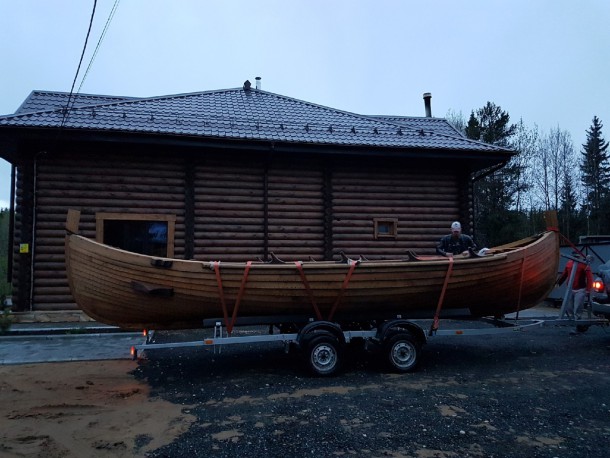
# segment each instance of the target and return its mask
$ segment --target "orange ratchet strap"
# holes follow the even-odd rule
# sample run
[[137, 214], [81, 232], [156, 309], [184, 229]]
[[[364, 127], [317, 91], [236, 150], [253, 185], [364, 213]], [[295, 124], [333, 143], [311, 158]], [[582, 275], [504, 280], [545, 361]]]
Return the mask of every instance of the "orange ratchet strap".
[[328, 321], [332, 321], [335, 312], [341, 300], [348, 285], [355, 268], [359, 262], [358, 261], [350, 260], [350, 268], [345, 278], [340, 292], [329, 314]]
[[303, 270], [302, 263], [299, 261], [295, 261], [295, 264], [298, 270], [313, 308], [317, 319], [321, 321], [322, 317], [318, 307], [316, 303], [308, 281], [307, 280], [305, 274]]
[[227, 333], [230, 335], [235, 324], [236, 319], [239, 306], [242, 299], [246, 284], [248, 275], [252, 262], [253, 261], [247, 261], [243, 277], [233, 310], [231, 320], [228, 319], [228, 313], [225, 300], [220, 272], [220, 260], [213, 263], [214, 269], [218, 286], [220, 299]]

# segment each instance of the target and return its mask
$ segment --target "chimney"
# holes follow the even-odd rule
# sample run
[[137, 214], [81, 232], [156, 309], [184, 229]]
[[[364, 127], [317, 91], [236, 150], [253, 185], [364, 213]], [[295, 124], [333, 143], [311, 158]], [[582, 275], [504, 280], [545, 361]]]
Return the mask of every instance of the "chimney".
[[432, 96], [431, 93], [427, 92], [423, 94], [423, 97], [425, 105], [425, 116], [428, 117], [432, 117], [431, 108], [431, 100]]
[[249, 91], [251, 88], [251, 84], [249, 80], [246, 80], [243, 85], [244, 92], [245, 91]]
[[256, 90], [260, 90], [261, 88], [261, 78], [262, 77], [258, 76], [254, 79], [256, 79]]

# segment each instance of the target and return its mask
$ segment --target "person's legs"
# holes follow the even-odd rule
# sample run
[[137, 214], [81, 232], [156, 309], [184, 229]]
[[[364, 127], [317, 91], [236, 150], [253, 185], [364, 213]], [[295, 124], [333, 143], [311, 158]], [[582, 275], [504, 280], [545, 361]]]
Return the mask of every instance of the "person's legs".
[[573, 319], [574, 317], [573, 313], [574, 307], [574, 290], [570, 289], [566, 304], [565, 311], [564, 312], [568, 319]]
[[574, 290], [573, 293], [573, 303], [574, 307], [573, 311], [575, 319], [580, 319], [581, 317], [584, 302], [586, 294], [586, 290], [584, 289]]

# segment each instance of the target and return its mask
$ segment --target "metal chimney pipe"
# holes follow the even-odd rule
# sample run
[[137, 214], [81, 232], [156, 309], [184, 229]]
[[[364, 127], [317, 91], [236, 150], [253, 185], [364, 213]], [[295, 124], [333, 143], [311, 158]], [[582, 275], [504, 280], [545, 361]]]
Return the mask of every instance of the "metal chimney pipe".
[[431, 93], [427, 92], [423, 94], [423, 97], [425, 105], [425, 116], [428, 117], [432, 117], [431, 108], [431, 100], [432, 96]]
[[261, 77], [258, 76], [255, 78], [256, 82], [256, 89], [259, 90], [261, 89]]

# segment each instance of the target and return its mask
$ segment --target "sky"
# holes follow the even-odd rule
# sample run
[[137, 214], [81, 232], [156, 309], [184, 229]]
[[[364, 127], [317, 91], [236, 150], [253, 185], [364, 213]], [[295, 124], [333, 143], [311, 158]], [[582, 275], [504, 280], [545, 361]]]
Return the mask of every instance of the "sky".
[[[610, 139], [610, 0], [444, 0], [426, 1], [404, 0], [133, 0], [98, 0], [84, 59], [73, 90], [79, 93], [147, 97], [241, 87], [244, 81], [260, 76], [263, 90], [358, 114], [379, 115], [425, 116], [423, 92], [432, 93], [432, 116], [445, 118], [450, 111], [467, 117], [489, 101], [507, 111], [513, 123], [520, 120], [544, 133], [557, 128], [568, 131], [578, 152], [595, 115], [607, 126], [602, 130], [605, 140]], [[0, 0], [0, 115], [14, 113], [32, 90], [71, 91], [94, 5], [94, 0]], [[0, 208], [7, 208], [10, 195], [10, 164], [0, 159]]]

